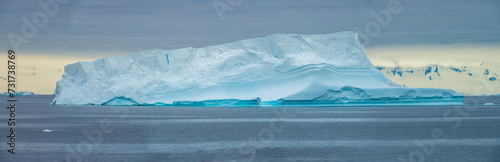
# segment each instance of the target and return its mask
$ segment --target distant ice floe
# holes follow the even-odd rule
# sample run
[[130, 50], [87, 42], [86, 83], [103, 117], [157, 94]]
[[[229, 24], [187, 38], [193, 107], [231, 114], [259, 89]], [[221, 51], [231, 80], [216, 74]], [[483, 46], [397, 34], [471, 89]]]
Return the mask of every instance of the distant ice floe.
[[[34, 94], [33, 92], [21, 91], [19, 92], [11, 93], [15, 96], [21, 96], [34, 95]], [[12, 94], [8, 92], [4, 92], [3, 94], [4, 96], [8, 96]]]

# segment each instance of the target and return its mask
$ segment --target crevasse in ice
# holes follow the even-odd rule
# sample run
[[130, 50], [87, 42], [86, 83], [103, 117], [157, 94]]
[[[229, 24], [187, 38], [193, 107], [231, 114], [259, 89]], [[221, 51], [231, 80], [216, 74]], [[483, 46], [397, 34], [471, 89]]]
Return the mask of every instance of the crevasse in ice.
[[428, 99], [435, 101], [455, 102], [454, 98], [461, 95], [451, 90], [422, 88], [407, 88], [393, 83], [371, 64], [355, 32], [340, 32], [339, 33], [315, 35], [285, 34], [278, 34], [201, 48], [186, 48], [174, 50], [151, 50], [125, 56], [105, 58], [89, 62], [79, 62], [65, 66], [65, 73], [57, 83], [56, 94], [53, 104], [88, 104], [111, 105], [175, 105], [208, 106], [267, 105], [297, 105], [367, 103], [389, 103], [389, 101], [403, 101], [410, 100], [414, 103], [421, 100]]

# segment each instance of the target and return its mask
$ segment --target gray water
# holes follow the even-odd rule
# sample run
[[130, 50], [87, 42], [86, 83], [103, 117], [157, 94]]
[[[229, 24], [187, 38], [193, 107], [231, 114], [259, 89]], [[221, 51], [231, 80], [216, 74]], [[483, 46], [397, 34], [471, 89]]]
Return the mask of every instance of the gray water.
[[[16, 110], [16, 140], [15, 155], [8, 153], [9, 127], [7, 123], [9, 117], [8, 109], [3, 108], [0, 112], [0, 136], [0, 161], [167, 161], [348, 161], [500, 161], [500, 105], [487, 106], [472, 105], [460, 106], [403, 106], [381, 107], [235, 107], [218, 108], [208, 107], [163, 107], [145, 106], [141, 107], [109, 106], [69, 106], [49, 105], [54, 96], [25, 96], [16, 98], [19, 100]], [[6, 105], [7, 97], [0, 97], [1, 105]], [[488, 98], [489, 102], [494, 103], [500, 100]], [[46, 128], [53, 132], [43, 132]]]

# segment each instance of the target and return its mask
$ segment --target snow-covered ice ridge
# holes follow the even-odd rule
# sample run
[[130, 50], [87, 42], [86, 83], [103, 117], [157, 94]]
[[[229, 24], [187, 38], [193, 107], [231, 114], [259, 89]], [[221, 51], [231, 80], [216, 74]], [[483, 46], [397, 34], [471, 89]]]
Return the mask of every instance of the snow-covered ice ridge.
[[435, 64], [430, 64], [419, 66], [386, 66], [376, 65], [376, 68], [380, 70], [387, 78], [396, 83], [410, 87], [444, 88], [451, 89], [464, 94], [476, 96], [480, 96], [500, 94], [500, 64], [496, 62], [492, 62], [490, 59], [477, 64], [457, 64], [444, 66]]
[[367, 57], [363, 46], [354, 32], [339, 32], [331, 34], [311, 35], [289, 34], [278, 34], [201, 48], [186, 48], [174, 50], [151, 50], [125, 56], [104, 58], [90, 62], [79, 62], [65, 66], [65, 73], [57, 83], [56, 94], [53, 104], [135, 105], [213, 106], [236, 106], [269, 105], [273, 106], [288, 105], [334, 105], [359, 104], [462, 104], [462, 95], [451, 90], [426, 88], [407, 88], [396, 84], [386, 78], [379, 70], [375, 68]]

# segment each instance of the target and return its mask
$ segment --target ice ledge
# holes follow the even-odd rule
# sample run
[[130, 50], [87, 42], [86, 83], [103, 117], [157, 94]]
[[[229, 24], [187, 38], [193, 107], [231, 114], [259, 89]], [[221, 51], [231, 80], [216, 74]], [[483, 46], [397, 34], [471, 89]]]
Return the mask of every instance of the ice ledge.
[[[243, 107], [266, 106], [392, 106], [390, 105], [399, 106], [403, 105], [407, 106], [430, 105], [463, 105], [463, 96], [461, 94], [450, 92], [442, 92], [440, 95], [428, 96], [433, 93], [423, 92], [427, 90], [420, 89], [402, 88], [396, 91], [402, 92], [407, 90], [398, 97], [385, 96], [378, 94], [378, 91], [387, 91], [387, 89], [372, 90], [368, 90], [368, 93], [362, 89], [354, 87], [345, 86], [338, 90], [329, 90], [325, 93], [311, 100], [291, 100], [281, 99], [273, 101], [262, 101], [258, 98], [246, 100], [242, 99], [223, 99], [213, 100], [191, 101], [175, 101], [171, 103], [155, 102], [157, 103], [137, 103], [134, 99], [121, 96], [114, 98], [99, 105], [108, 106], [178, 106], [201, 107]], [[431, 91], [436, 89], [426, 89]], [[96, 105], [90, 103], [87, 105]], [[427, 96], [421, 94], [426, 93]]]

